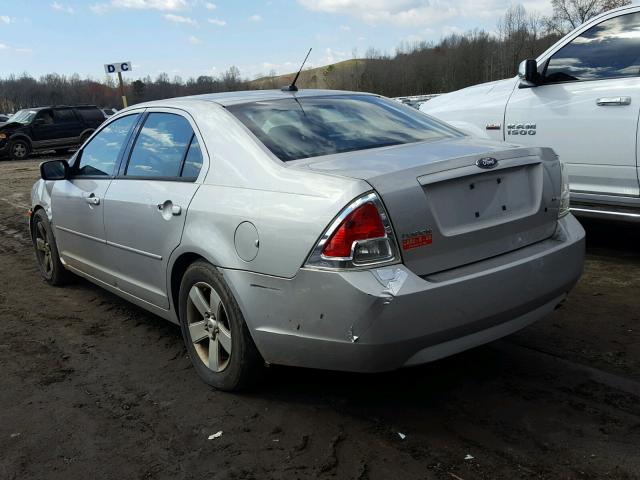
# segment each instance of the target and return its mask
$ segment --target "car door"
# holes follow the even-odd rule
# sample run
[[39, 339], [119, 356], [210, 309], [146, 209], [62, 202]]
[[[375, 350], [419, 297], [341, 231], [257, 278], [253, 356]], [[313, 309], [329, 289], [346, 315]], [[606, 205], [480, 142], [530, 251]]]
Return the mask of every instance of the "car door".
[[56, 126], [54, 120], [53, 110], [49, 108], [38, 111], [31, 123], [31, 137], [34, 149], [42, 149], [47, 148], [54, 144], [57, 135], [56, 130]]
[[568, 170], [572, 193], [624, 196], [639, 196], [639, 190], [636, 154], [637, 142], [636, 138], [640, 103], [640, 34], [640, 12], [621, 14], [617, 13], [593, 24], [588, 24], [539, 61], [542, 85], [529, 88], [516, 88], [507, 106], [505, 117], [505, 140], [553, 147]]
[[57, 244], [61, 257], [68, 266], [94, 278], [111, 284], [113, 278], [111, 262], [108, 255], [104, 225], [104, 203], [106, 193], [118, 167], [121, 155], [125, 149], [129, 137], [140, 117], [138, 112], [119, 118], [109, 123], [96, 134], [84, 148], [77, 153], [70, 167], [70, 176], [68, 180], [55, 182], [51, 195], [51, 205]]
[[188, 115], [179, 110], [164, 109], [149, 109], [137, 136], [128, 154], [128, 162], [123, 162], [119, 173], [110, 186], [105, 203], [105, 225], [109, 255], [117, 272], [117, 286], [124, 291], [156, 306], [167, 309], [169, 305], [166, 271], [170, 254], [180, 243], [188, 207], [199, 186], [197, 179], [202, 168], [203, 156], [200, 146], [201, 142], [194, 122]]
[[56, 143], [57, 146], [69, 146], [77, 144], [79, 140], [79, 137], [83, 129], [83, 125], [72, 108], [58, 108], [53, 109], [55, 138], [53, 139]]

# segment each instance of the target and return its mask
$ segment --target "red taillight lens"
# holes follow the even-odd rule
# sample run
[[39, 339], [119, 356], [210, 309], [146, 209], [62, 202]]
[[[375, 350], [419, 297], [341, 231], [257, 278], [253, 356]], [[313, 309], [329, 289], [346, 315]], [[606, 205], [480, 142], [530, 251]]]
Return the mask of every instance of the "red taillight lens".
[[326, 243], [322, 251], [323, 256], [327, 257], [346, 258], [351, 256], [351, 252], [352, 246], [355, 241], [365, 240], [375, 238], [384, 237], [386, 232], [377, 208], [373, 203], [365, 203], [349, 214], [343, 221]]

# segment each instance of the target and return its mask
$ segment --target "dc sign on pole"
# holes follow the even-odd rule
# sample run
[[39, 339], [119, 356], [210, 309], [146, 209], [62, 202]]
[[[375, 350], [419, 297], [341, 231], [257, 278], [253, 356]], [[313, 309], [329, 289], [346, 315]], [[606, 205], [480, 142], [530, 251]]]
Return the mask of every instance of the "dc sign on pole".
[[122, 72], [127, 72], [132, 71], [131, 61], [127, 62], [118, 62], [110, 64], [105, 64], [104, 67], [107, 74], [117, 73], [119, 82], [119, 86], [123, 104], [125, 109], [128, 105], [127, 98], [126, 98], [122, 76]]

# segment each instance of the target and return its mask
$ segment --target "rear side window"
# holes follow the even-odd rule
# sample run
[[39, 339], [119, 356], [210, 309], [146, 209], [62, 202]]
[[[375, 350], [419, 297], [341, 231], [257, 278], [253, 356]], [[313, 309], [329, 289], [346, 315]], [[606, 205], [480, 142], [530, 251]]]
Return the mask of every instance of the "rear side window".
[[54, 110], [54, 114], [56, 123], [73, 123], [78, 121], [72, 109], [58, 109]]
[[228, 110], [253, 132], [264, 145], [281, 160], [285, 161], [429, 140], [463, 136], [460, 132], [411, 108], [393, 101], [370, 95], [332, 95], [334, 96], [304, 97], [257, 102], [229, 106]]
[[202, 166], [203, 161], [200, 146], [196, 136], [193, 135], [189, 149], [186, 156], [181, 176], [187, 178], [193, 179], [197, 178]]
[[188, 149], [192, 141], [193, 131], [188, 121], [180, 115], [164, 113], [150, 113], [147, 118], [136, 140], [130, 156], [129, 163], [125, 175], [134, 177], [165, 178], [171, 178], [180, 177], [183, 164]]
[[105, 119], [105, 115], [101, 110], [96, 107], [85, 107], [83, 108], [76, 108], [77, 114], [86, 122], [90, 124], [98, 124], [102, 123]]
[[550, 83], [583, 80], [594, 80], [621, 77], [639, 76], [640, 70], [640, 13], [633, 13], [612, 18], [604, 21], [587, 30], [553, 55], [549, 61], [545, 74], [545, 80]]
[[78, 165], [75, 169], [76, 175], [85, 176], [109, 176], [114, 174], [114, 170], [116, 163], [133, 127], [138, 122], [139, 114], [133, 114], [118, 119], [108, 125], [95, 135], [82, 151]]

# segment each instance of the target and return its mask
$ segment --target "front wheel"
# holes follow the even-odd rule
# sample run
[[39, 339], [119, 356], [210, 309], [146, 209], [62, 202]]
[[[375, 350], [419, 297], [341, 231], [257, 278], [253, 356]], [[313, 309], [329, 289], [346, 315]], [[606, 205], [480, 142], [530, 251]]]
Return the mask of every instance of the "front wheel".
[[11, 159], [16, 160], [23, 160], [29, 157], [30, 151], [30, 146], [28, 142], [22, 139], [12, 140], [9, 149]]
[[198, 261], [191, 265], [184, 274], [180, 287], [179, 306], [181, 329], [189, 356], [199, 376], [208, 384], [218, 389], [228, 391], [240, 390], [253, 384], [264, 362], [253, 342], [242, 314], [235, 299], [218, 270], [204, 261]]
[[39, 268], [42, 278], [51, 285], [56, 286], [60, 286], [65, 284], [69, 281], [71, 274], [64, 267], [61, 262], [51, 225], [45, 212], [41, 209], [34, 212], [32, 227], [32, 239]]

